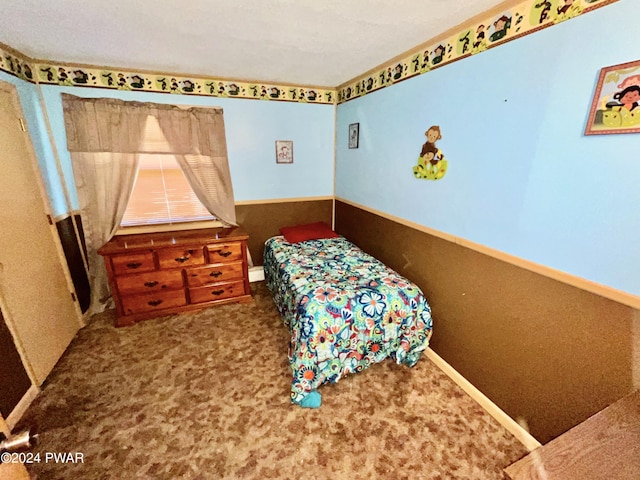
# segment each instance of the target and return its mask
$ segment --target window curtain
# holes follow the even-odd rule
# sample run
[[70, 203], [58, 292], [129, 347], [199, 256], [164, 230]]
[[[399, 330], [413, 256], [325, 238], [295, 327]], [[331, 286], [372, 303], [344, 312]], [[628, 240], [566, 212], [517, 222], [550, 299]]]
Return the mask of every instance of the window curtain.
[[88, 274], [91, 291], [90, 313], [97, 313], [104, 310], [109, 304], [110, 292], [103, 260], [97, 253], [98, 249], [114, 235], [122, 219], [134, 184], [137, 171], [139, 147], [142, 143], [147, 116], [121, 102], [104, 99], [85, 99], [63, 94], [63, 105], [68, 148], [71, 154], [72, 165], [80, 209], [87, 251]]
[[[228, 225], [236, 225], [235, 204], [228, 162], [222, 109], [197, 107], [184, 109], [176, 106], [101, 98], [94, 99], [62, 94], [67, 142], [71, 157], [85, 235], [91, 292], [90, 313], [98, 313], [106, 308], [110, 294], [104, 262], [96, 251], [116, 234], [123, 217], [136, 177], [139, 153], [174, 154], [197, 197], [212, 215]], [[145, 136], [147, 120], [151, 116], [157, 119], [168, 145]]]
[[223, 110], [218, 108], [198, 108], [180, 109], [174, 108], [159, 108], [151, 114], [158, 119], [161, 130], [170, 146], [171, 152], [176, 158], [196, 196], [212, 215], [228, 225], [236, 225], [235, 203], [227, 155]]

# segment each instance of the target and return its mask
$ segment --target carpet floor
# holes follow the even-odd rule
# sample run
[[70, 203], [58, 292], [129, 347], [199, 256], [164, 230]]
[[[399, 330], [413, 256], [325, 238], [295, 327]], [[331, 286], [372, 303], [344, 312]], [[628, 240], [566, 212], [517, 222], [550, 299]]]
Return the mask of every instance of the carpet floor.
[[[127, 328], [113, 328], [114, 312], [94, 316], [89, 325], [80, 331], [44, 385], [42, 391], [25, 414], [17, 427], [37, 426], [40, 442], [33, 452], [41, 454], [41, 462], [27, 465], [32, 476], [38, 480], [61, 479], [404, 479], [502, 479], [502, 469], [526, 454], [526, 448], [424, 356], [413, 369], [387, 361], [320, 389], [324, 402], [319, 410], [304, 409], [289, 402], [290, 374], [287, 358], [288, 333], [263, 281], [252, 285], [254, 302], [221, 306], [199, 312], [148, 320]], [[82, 454], [83, 463], [44, 462], [46, 452]]]

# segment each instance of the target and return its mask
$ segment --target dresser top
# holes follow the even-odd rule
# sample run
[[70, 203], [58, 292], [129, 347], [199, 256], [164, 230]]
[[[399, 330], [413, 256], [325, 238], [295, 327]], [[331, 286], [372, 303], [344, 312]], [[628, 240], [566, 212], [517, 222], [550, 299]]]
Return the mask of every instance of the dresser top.
[[124, 235], [116, 235], [108, 242], [97, 251], [101, 255], [129, 252], [159, 248], [187, 246], [192, 245], [200, 245], [210, 243], [216, 243], [228, 241], [238, 241], [245, 240], [249, 237], [241, 227], [231, 227], [229, 228], [213, 228], [151, 233]]

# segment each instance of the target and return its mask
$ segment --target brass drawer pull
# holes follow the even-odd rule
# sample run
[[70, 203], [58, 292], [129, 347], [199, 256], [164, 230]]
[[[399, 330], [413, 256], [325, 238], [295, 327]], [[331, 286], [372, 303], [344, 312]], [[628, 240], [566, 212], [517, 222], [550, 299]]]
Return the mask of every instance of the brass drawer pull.
[[153, 300], [148, 302], [148, 305], [156, 307], [154, 306], [156, 306], [160, 305], [163, 301], [159, 299], [160, 300]]
[[157, 281], [149, 281], [151, 282], [146, 282], [145, 281], [144, 286], [151, 288], [157, 285], [158, 285], [159, 282]]
[[212, 272], [208, 275], [213, 277], [217, 277], [223, 274], [222, 273], [221, 271], [215, 271], [217, 272]]
[[126, 264], [126, 267], [131, 269], [135, 269], [143, 265], [142, 264], [141, 262], [132, 262]]
[[182, 263], [189, 260], [190, 257], [188, 256], [181, 256], [183, 257], [178, 257], [174, 259], [177, 262]]
[[223, 289], [219, 290], [217, 290], [211, 291], [211, 294], [217, 296], [222, 294], [226, 291]]
[[232, 253], [233, 252], [229, 251], [226, 252], [221, 249], [216, 251], [217, 254], [223, 257], [227, 257], [231, 255]]

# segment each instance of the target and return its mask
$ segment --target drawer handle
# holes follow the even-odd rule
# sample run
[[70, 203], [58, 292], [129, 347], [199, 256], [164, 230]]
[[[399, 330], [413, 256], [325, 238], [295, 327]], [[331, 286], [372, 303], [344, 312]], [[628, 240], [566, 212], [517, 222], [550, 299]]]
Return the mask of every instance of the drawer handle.
[[188, 256], [181, 256], [183, 257], [178, 257], [174, 259], [177, 262], [182, 263], [188, 260], [189, 260], [190, 257]]
[[150, 282], [146, 282], [145, 281], [144, 286], [151, 288], [157, 285], [158, 285], [159, 282], [157, 281], [152, 281]]
[[126, 267], [131, 269], [135, 269], [143, 265], [142, 264], [141, 262], [132, 262], [126, 264]]
[[159, 305], [163, 302], [160, 298], [159, 300], [153, 300], [148, 302], [148, 305], [153, 306], [155, 306], [154, 307]]
[[217, 277], [223, 274], [222, 273], [221, 271], [215, 271], [217, 272], [212, 272], [208, 275], [213, 277]]
[[220, 249], [221, 250], [217, 250], [217, 254], [223, 257], [227, 257], [231, 255], [233, 253], [230, 251], [226, 251], [226, 252]]
[[211, 291], [211, 294], [217, 296], [218, 296], [224, 293], [226, 291], [223, 289], [219, 290], [217, 290]]

